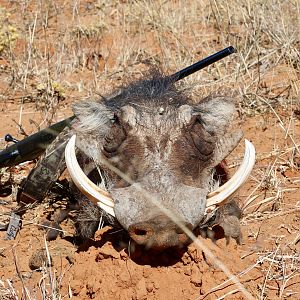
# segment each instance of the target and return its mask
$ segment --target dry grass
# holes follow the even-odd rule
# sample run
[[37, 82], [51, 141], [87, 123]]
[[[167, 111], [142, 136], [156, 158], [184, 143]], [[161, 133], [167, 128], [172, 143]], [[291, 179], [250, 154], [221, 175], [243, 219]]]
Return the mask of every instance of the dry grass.
[[[59, 104], [54, 94], [53, 83], [57, 82], [64, 87], [66, 96], [69, 97], [75, 94], [83, 95], [108, 92], [103, 86], [103, 82], [111, 83], [110, 87], [114, 87], [117, 80], [139, 76], [149, 63], [160, 65], [167, 73], [172, 73], [230, 44], [237, 48], [238, 54], [234, 58], [226, 59], [186, 79], [185, 83], [194, 87], [194, 92], [199, 91], [202, 95], [227, 87], [239, 91], [241, 112], [251, 114], [268, 110], [268, 105], [287, 105], [293, 102], [298, 91], [298, 87], [296, 83], [300, 57], [299, 48], [299, 1], [286, 2], [277, 0], [257, 1], [240, 1], [232, 0], [225, 2], [212, 1], [142, 1], [116, 2], [97, 1], [96, 3], [78, 2], [69, 3], [61, 7], [53, 1], [46, 1], [44, 6], [37, 1], [30, 4], [15, 4], [11, 7], [23, 11], [23, 20], [14, 20], [24, 43], [18, 53], [11, 47], [4, 52], [4, 57], [15, 61], [6, 72], [7, 89], [19, 90], [22, 102], [36, 99], [35, 87], [44, 86], [47, 91], [45, 101]], [[287, 68], [284, 74], [289, 76], [276, 86], [270, 84], [266, 78], [280, 66]], [[83, 72], [89, 75], [71, 82], [71, 74]], [[50, 104], [44, 106], [45, 112]]]
[[[1, 87], [0, 100], [4, 105], [15, 103], [19, 111], [17, 123], [22, 129], [25, 109], [30, 102], [42, 117], [36, 127], [42, 127], [61, 116], [60, 112], [74, 101], [84, 97], [92, 97], [109, 92], [125, 80], [138, 77], [152, 64], [160, 66], [166, 73], [171, 74], [204, 57], [229, 45], [236, 47], [239, 54], [225, 59], [199, 72], [179, 83], [184, 88], [191, 87], [194, 96], [198, 99], [212, 92], [221, 91], [237, 96], [240, 116], [242, 120], [249, 116], [264, 115], [263, 126], [275, 126], [277, 131], [282, 132], [284, 139], [274, 136], [273, 150], [258, 154], [258, 166], [252, 176], [253, 185], [244, 202], [245, 217], [243, 221], [245, 225], [252, 225], [262, 221], [299, 212], [300, 206], [290, 207], [285, 198], [298, 188], [300, 177], [286, 178], [285, 172], [299, 168], [298, 162], [300, 142], [295, 131], [295, 124], [300, 107], [299, 91], [300, 85], [300, 1], [266, 0], [230, 0], [226, 2], [214, 0], [196, 1], [145, 1], [61, 1], [42, 0], [37, 1], [20, 1], [5, 3], [6, 9], [0, 8], [0, 71]], [[294, 281], [299, 280], [299, 256], [294, 247], [299, 241], [299, 234], [292, 228], [289, 242], [283, 243], [279, 236], [272, 237], [278, 246], [264, 251], [254, 251], [258, 261], [253, 267], [261, 269], [266, 274], [259, 287], [258, 299], [265, 299], [270, 292], [275, 290], [278, 298], [293, 297], [296, 290]], [[57, 285], [50, 269], [45, 268], [41, 283], [41, 290], [44, 298], [58, 299]], [[8, 299], [17, 299], [12, 283], [2, 281], [0, 293]], [[46, 288], [45, 280], [50, 277], [50, 292]], [[234, 289], [222, 298], [229, 297], [238, 290]], [[260, 232], [253, 232], [253, 238], [258, 240]], [[271, 125], [268, 119], [275, 120]], [[235, 167], [239, 160], [234, 160]], [[241, 272], [237, 278], [245, 273]]]

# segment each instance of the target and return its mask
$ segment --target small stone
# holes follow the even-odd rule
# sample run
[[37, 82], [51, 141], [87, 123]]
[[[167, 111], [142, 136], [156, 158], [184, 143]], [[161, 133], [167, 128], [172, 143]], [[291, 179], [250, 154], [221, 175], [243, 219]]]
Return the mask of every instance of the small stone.
[[103, 247], [99, 249], [99, 254], [97, 256], [96, 261], [102, 260], [104, 259], [113, 258], [118, 259], [120, 258], [120, 254], [115, 250], [110, 248], [111, 247], [105, 247], [105, 244]]
[[74, 257], [71, 255], [67, 255], [66, 258], [69, 263], [70, 265], [71, 263], [71, 265], [75, 263]]
[[184, 253], [184, 254], [181, 259], [181, 261], [182, 261], [184, 265], [186, 265], [190, 263], [191, 263], [192, 260], [189, 254], [188, 253]]
[[294, 158], [294, 165], [295, 165], [297, 169], [300, 169], [300, 156], [299, 158], [298, 156]]
[[43, 266], [47, 266], [52, 265], [52, 259], [50, 256], [50, 265], [49, 263], [46, 250], [45, 248], [40, 248], [42, 249], [39, 249], [33, 254], [29, 260], [29, 268], [32, 270], [36, 270], [42, 268]]
[[192, 273], [191, 278], [190, 280], [192, 284], [193, 284], [197, 287], [200, 287], [202, 283], [202, 275], [203, 275], [200, 271], [198, 267], [195, 265], [193, 265], [191, 269], [192, 269], [191, 272]]
[[146, 282], [146, 288], [149, 293], [150, 293], [155, 289], [154, 282], [150, 281], [148, 282]]
[[75, 296], [79, 295], [83, 287], [82, 285], [82, 281], [81, 280], [73, 279], [71, 282], [71, 289], [74, 296]]
[[188, 276], [190, 276], [192, 273], [190, 266], [185, 266], [184, 269], [184, 274]]

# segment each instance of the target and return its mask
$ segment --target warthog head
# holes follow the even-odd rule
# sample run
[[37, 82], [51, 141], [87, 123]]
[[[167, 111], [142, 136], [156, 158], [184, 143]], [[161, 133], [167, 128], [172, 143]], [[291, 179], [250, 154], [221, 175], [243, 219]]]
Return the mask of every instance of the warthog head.
[[163, 248], [183, 245], [189, 240], [176, 224], [163, 214], [157, 204], [161, 204], [170, 211], [192, 231], [203, 222], [207, 203], [207, 195], [217, 187], [213, 178], [215, 167], [221, 163], [238, 144], [242, 136], [241, 131], [227, 132], [234, 110], [234, 105], [230, 99], [223, 97], [209, 97], [194, 105], [184, 91], [179, 91], [169, 79], [156, 74], [152, 79], [141, 80], [123, 88], [119, 94], [98, 102], [82, 102], [75, 105], [74, 112], [78, 120], [74, 127], [76, 138], [76, 145], [82, 153], [94, 160], [100, 171], [105, 182], [106, 191], [93, 184], [75, 166], [77, 162], [74, 154], [75, 136], [66, 148], [66, 160], [69, 171], [76, 185], [93, 200], [100, 200], [99, 206], [115, 217], [136, 243], [156, 248]]

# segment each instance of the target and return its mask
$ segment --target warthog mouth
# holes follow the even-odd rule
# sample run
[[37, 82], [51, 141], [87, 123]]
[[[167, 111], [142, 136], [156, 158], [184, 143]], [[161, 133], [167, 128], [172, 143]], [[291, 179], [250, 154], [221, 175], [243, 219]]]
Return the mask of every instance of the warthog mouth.
[[[65, 158], [68, 171], [74, 183], [81, 192], [89, 199], [115, 218], [114, 206], [114, 202], [109, 193], [98, 186], [87, 177], [79, 165], [76, 156], [75, 147], [76, 139], [76, 135], [73, 135], [68, 142], [65, 151]], [[245, 138], [245, 151], [243, 160], [240, 166], [234, 175], [224, 184], [215, 190], [207, 194], [206, 213], [208, 213], [213, 210], [216, 206], [220, 206], [226, 203], [226, 200], [231, 196], [238, 191], [238, 190], [245, 182], [249, 176], [255, 164], [255, 149], [253, 144]]]

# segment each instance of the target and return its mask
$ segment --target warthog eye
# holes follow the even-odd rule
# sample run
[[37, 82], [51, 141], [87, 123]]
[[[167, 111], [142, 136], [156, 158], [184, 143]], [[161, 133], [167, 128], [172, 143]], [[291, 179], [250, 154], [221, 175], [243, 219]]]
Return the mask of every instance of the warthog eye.
[[124, 129], [120, 123], [120, 122], [117, 116], [115, 116], [113, 125], [112, 126], [109, 132], [105, 138], [105, 143], [103, 147], [104, 152], [105, 156], [110, 157], [112, 157], [123, 142], [126, 138], [126, 134]]
[[211, 155], [214, 150], [215, 146], [216, 138], [204, 129], [203, 124], [202, 126], [202, 121], [199, 116], [194, 116], [191, 121], [188, 127], [188, 132], [191, 139], [194, 145], [202, 155], [207, 156]]

